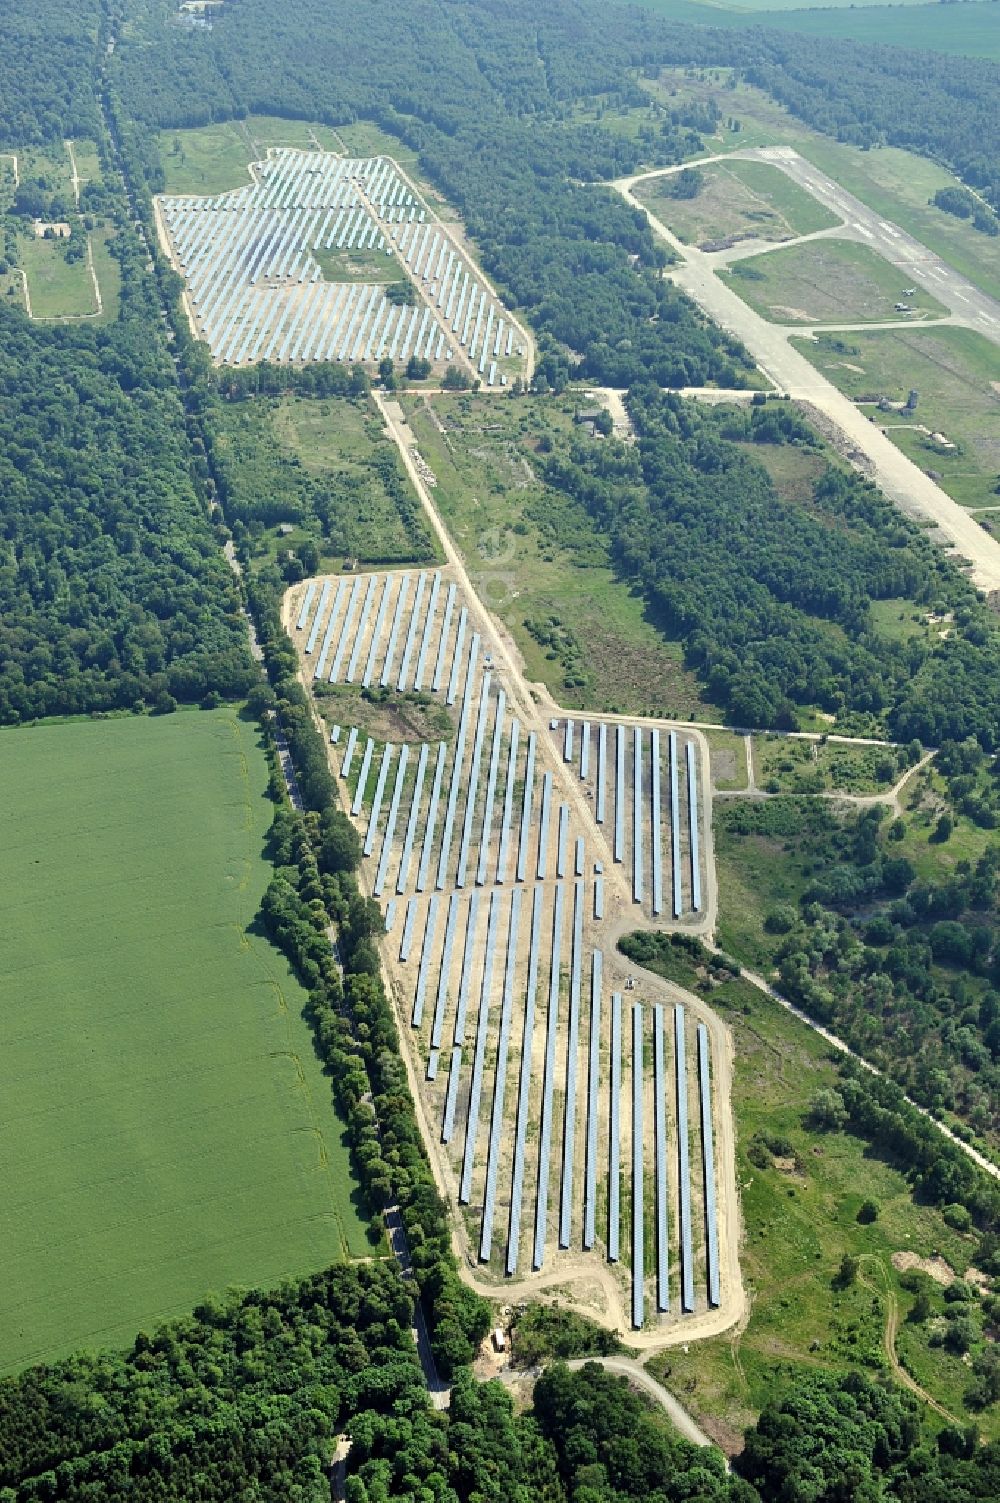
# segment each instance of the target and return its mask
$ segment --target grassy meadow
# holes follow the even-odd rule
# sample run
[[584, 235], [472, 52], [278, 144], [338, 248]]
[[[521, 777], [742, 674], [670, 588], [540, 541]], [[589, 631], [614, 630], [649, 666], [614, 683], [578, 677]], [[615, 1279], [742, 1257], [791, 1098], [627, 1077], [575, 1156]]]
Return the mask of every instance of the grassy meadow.
[[[867, 151], [836, 141], [811, 129], [758, 89], [740, 82], [730, 87], [731, 70], [665, 68], [656, 81], [636, 79], [657, 101], [671, 109], [688, 102], [715, 102], [723, 116], [716, 134], [705, 138], [706, 149], [713, 154], [745, 148], [778, 145], [790, 146], [878, 213], [914, 236], [985, 292], [1000, 298], [1000, 264], [994, 240], [929, 203], [939, 188], [956, 185], [958, 180], [942, 166], [914, 153], [889, 146]], [[980, 9], [977, 3], [966, 5], [928, 7], [940, 11], [942, 24], [947, 26], [957, 13]], [[914, 13], [912, 6], [897, 10], [901, 22]], [[729, 122], [736, 122], [738, 129], [729, 129]], [[836, 10], [822, 13], [834, 17]]]
[[268, 148], [285, 146], [300, 149], [319, 149], [342, 152], [344, 148], [335, 130], [320, 124], [252, 115], [243, 121], [226, 121], [195, 128], [162, 130], [158, 136], [159, 155], [165, 172], [164, 193], [215, 195], [249, 183], [248, 164], [266, 157]]
[[840, 220], [779, 169], [766, 162], [735, 160], [727, 163], [713, 164], [701, 169], [704, 185], [693, 199], [674, 198], [668, 194], [672, 175], [649, 179], [636, 185], [635, 196], [685, 243], [699, 244], [731, 238], [753, 238], [777, 242], [838, 225]]
[[[737, 261], [729, 270], [730, 285], [738, 295], [769, 320], [781, 324], [849, 323], [891, 320], [916, 321], [921, 317], [945, 315], [949, 311], [921, 287], [904, 299], [906, 275], [863, 244], [830, 238], [789, 246]], [[901, 299], [913, 310], [911, 314], [896, 314], [894, 304]]]
[[233, 1284], [266, 1284], [371, 1250], [339, 1120], [301, 1012], [306, 997], [281, 955], [251, 928], [270, 870], [262, 854], [270, 813], [266, 764], [253, 726], [223, 711], [59, 724], [0, 733], [0, 765], [3, 769], [0, 942], [0, 1179], [5, 1189], [5, 1233], [0, 1249], [0, 1373], [82, 1348], [115, 1345]]
[[528, 458], [541, 441], [564, 442], [572, 427], [575, 408], [593, 405], [579, 394], [543, 404], [472, 396], [406, 397], [403, 405], [414, 436], [438, 483], [433, 496], [464, 558], [478, 593], [511, 633], [524, 660], [529, 681], [544, 683], [558, 701], [570, 708], [671, 715], [682, 718], [718, 718], [701, 697], [697, 681], [683, 666], [680, 647], [660, 633], [639, 593], [618, 578], [612, 566], [608, 541], [573, 509], [572, 525], [561, 533], [554, 497], [544, 491]]
[[1000, 31], [988, 0], [970, 0], [946, 5], [920, 0], [896, 0], [888, 5], [882, 0], [783, 0], [677, 0], [639, 0], [644, 6], [669, 20], [720, 27], [769, 26], [821, 38], [840, 38], [877, 45], [892, 45], [974, 57], [1000, 59]]
[[342, 568], [346, 557], [373, 565], [435, 561], [439, 552], [422, 517], [417, 497], [373, 404], [363, 399], [302, 397], [290, 394], [280, 398], [259, 398], [250, 402], [220, 403], [215, 411], [216, 454], [225, 472], [234, 514], [252, 519], [255, 559], [275, 558], [311, 539], [318, 546], [322, 571]]
[[[893, 1257], [941, 1255], [960, 1276], [973, 1256], [974, 1238], [950, 1229], [937, 1209], [916, 1203], [901, 1173], [875, 1156], [863, 1141], [845, 1132], [815, 1133], [803, 1121], [818, 1090], [837, 1087], [838, 1070], [822, 1038], [747, 982], [733, 979], [716, 988], [707, 983], [707, 994], [734, 1032], [735, 1062], [733, 1103], [737, 1127], [737, 1168], [744, 1225], [741, 1263], [752, 1301], [749, 1323], [724, 1336], [666, 1352], [649, 1363], [713, 1437], [729, 1449], [739, 1449], [743, 1431], [769, 1399], [815, 1370], [880, 1372], [887, 1369], [886, 1332], [891, 1310], [902, 1317], [896, 1344], [897, 1357], [962, 1424], [972, 1419], [961, 1403], [970, 1376], [965, 1365], [929, 1348], [929, 1326], [905, 1322], [914, 1298], [902, 1285]], [[858, 1282], [838, 1290], [835, 1277], [845, 1252], [860, 1259]], [[672, 958], [663, 970], [681, 983], [705, 991], [705, 979]], [[994, 1408], [974, 1417], [983, 1434], [994, 1437], [1000, 1428], [1000, 1413]], [[878, 1219], [868, 1226], [858, 1221], [859, 1208], [868, 1197], [878, 1203]], [[935, 1428], [943, 1422], [929, 1411], [928, 1419]]]
[[[797, 348], [845, 394], [857, 400], [886, 398], [893, 403], [905, 403], [912, 388], [919, 392], [916, 410], [879, 412], [874, 405], [866, 409], [882, 424], [890, 438], [923, 469], [933, 471], [945, 492], [972, 509], [1000, 506], [997, 481], [1000, 470], [1000, 358], [994, 345], [974, 331], [949, 326], [940, 328], [861, 331], [797, 342]], [[1000, 516], [1000, 512], [983, 512], [983, 521]]]

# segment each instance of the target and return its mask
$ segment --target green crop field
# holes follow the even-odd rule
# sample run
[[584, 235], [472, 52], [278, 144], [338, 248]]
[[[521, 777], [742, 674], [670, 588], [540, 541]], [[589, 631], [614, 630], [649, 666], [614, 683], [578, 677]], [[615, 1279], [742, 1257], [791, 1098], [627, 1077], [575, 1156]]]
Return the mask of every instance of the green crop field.
[[[894, 5], [870, 4], [865, 0], [823, 0], [822, 6], [799, 8], [800, 0], [791, 0], [787, 9], [767, 0], [767, 10], [754, 10], [752, 24], [774, 26], [815, 36], [844, 38], [863, 43], [892, 45], [990, 59], [1000, 59], [1000, 29], [992, 0], [970, 0], [946, 5], [921, 3], [917, 0], [898, 0]], [[728, 15], [725, 24], [733, 24], [733, 17]], [[735, 6], [741, 0], [729, 0]]]
[[266, 764], [254, 728], [229, 710], [45, 726], [0, 733], [3, 785], [0, 851], [0, 1182], [4, 1187], [4, 1231], [0, 1255], [0, 1372], [56, 1358], [77, 1348], [119, 1344], [232, 1284], [266, 1284], [371, 1250], [340, 1124], [302, 1012], [305, 995], [279, 952], [250, 929], [270, 872], [261, 852], [270, 816]]
[[[920, 316], [945, 315], [948, 310], [921, 288], [904, 298], [906, 276], [866, 246], [833, 238], [781, 248], [735, 262], [728, 271], [733, 290], [765, 317], [778, 324], [810, 324], [882, 321], [897, 318], [904, 322], [917, 320]], [[903, 299], [914, 312], [910, 314], [894, 313], [894, 303]]]
[[735, 160], [702, 168], [704, 183], [700, 192], [690, 200], [668, 196], [672, 175], [650, 179], [637, 185], [636, 196], [684, 242], [696, 244], [732, 237], [779, 241], [834, 226], [840, 221], [779, 169], [764, 162]]
[[[857, 399], [886, 397], [892, 403], [905, 403], [911, 389], [919, 393], [914, 412], [867, 410], [880, 421], [888, 434], [921, 468], [933, 471], [944, 489], [962, 504], [975, 508], [1000, 507], [997, 489], [1000, 463], [1000, 363], [995, 346], [975, 332], [954, 327], [865, 331], [795, 341], [797, 348], [848, 396]], [[983, 513], [983, 520], [1000, 519], [1000, 513]]]
[[647, 8], [673, 21], [727, 27], [767, 26], [822, 37], [847, 38], [863, 43], [882, 44], [994, 59], [1000, 57], [1000, 34], [991, 0], [966, 0], [946, 5], [919, 0], [897, 0], [890, 6], [879, 0], [742, 0], [639, 0]]

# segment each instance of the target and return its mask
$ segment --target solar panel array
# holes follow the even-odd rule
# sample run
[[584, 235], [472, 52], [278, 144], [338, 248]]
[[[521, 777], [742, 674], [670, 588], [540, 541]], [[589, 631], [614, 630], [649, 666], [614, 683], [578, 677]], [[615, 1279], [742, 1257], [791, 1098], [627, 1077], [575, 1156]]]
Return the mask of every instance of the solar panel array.
[[[678, 1008], [672, 1038], [665, 1029], [663, 1005], [624, 1005], [621, 989], [605, 997], [605, 960], [591, 925], [603, 908], [604, 862], [586, 859], [595, 832], [578, 811], [558, 757], [568, 755], [596, 801], [601, 767], [605, 772], [605, 811], [620, 816], [626, 885], [635, 883], [638, 850], [647, 901], [658, 887], [652, 852], [671, 824], [668, 803], [657, 826], [649, 801], [668, 797], [674, 770], [678, 777], [678, 816], [698, 822], [697, 755], [643, 728], [594, 722], [561, 727], [554, 752], [523, 727], [485, 636], [445, 569], [304, 582], [289, 617], [307, 673], [331, 683], [333, 695], [377, 689], [420, 694], [450, 710], [451, 732], [438, 742], [384, 742], [345, 724], [333, 755], [369, 861], [371, 891], [385, 902], [398, 994], [408, 1014], [425, 1087], [424, 1109], [454, 1175], [454, 1196], [476, 1226], [479, 1259], [512, 1277], [547, 1267], [564, 1252], [594, 1251], [628, 1266], [633, 1323], [719, 1302], [720, 1274], [707, 1032], [698, 1036], [699, 1110], [688, 1111], [684, 1012]], [[698, 847], [685, 830], [685, 859], [698, 871]], [[679, 1282], [679, 1299], [671, 1301], [670, 1278]], [[704, 1206], [704, 1238], [694, 1215]], [[346, 697], [336, 711], [347, 719]]]
[[633, 902], [652, 918], [690, 918], [703, 912], [699, 747], [691, 737], [635, 724], [582, 721], [578, 724], [569, 719], [551, 723], [564, 762], [577, 772], [591, 799], [596, 823], [604, 828], [614, 862], [627, 870]]
[[[413, 355], [434, 362], [460, 361], [493, 386], [499, 365], [524, 352], [523, 336], [480, 273], [389, 158], [341, 158], [328, 152], [281, 148], [253, 166], [250, 184], [213, 197], [161, 196], [157, 201], [171, 254], [186, 283], [188, 301], [197, 330], [218, 362], [240, 366], [262, 361], [301, 364], [324, 360], [375, 364], [385, 357], [404, 363]], [[385, 278], [363, 274], [380, 256], [393, 263], [419, 294], [412, 303], [387, 297]], [[320, 258], [344, 252], [343, 278], [327, 277]]]

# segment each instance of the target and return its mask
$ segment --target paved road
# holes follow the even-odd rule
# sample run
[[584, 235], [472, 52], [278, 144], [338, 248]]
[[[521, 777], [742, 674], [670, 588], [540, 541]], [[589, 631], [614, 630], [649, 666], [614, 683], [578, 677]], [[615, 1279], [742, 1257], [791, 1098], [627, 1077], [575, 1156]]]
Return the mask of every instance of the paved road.
[[[691, 166], [701, 166], [738, 159], [764, 161], [781, 170], [840, 220], [837, 225], [782, 241], [742, 240], [727, 248], [703, 253], [716, 269], [747, 257], [823, 238], [848, 239], [867, 246], [900, 270], [901, 298], [907, 284], [920, 285], [950, 310], [953, 321], [976, 330], [995, 343], [1000, 343], [1000, 302], [984, 293], [914, 237], [870, 208], [789, 146], [771, 146], [713, 155], [667, 169], [659, 169], [630, 178], [629, 184], [659, 176], [671, 175]], [[899, 318], [891, 326], [899, 327]]]
[[[788, 342], [791, 330], [770, 323], [741, 300], [715, 273], [711, 256], [683, 244], [647, 209], [651, 226], [676, 252], [680, 261], [668, 274], [721, 326], [743, 342], [760, 367], [778, 389], [812, 405], [842, 435], [845, 448], [894, 503], [919, 521], [935, 526], [941, 541], [969, 563], [972, 580], [984, 591], [1000, 591], [1000, 543], [984, 531], [972, 515], [950, 498], [887, 438], [884, 433]], [[643, 209], [631, 189], [642, 176], [620, 179], [615, 185], [632, 206]]]
[[[438, 1373], [423, 1309], [419, 1299], [415, 1299], [413, 1335], [433, 1407], [442, 1410], [448, 1408], [451, 1392]], [[406, 1232], [398, 1206], [392, 1205], [385, 1211], [384, 1220], [391, 1248], [404, 1278], [412, 1279], [412, 1265]]]
[[884, 219], [793, 149], [781, 146], [762, 148], [746, 153], [748, 157], [766, 161], [779, 168], [843, 221], [842, 227], [826, 232], [841, 238], [850, 238], [865, 244], [900, 269], [902, 282], [919, 285], [952, 310], [958, 322], [976, 330], [995, 343], [1000, 343], [1000, 303], [981, 291], [929, 249], [892, 222]]

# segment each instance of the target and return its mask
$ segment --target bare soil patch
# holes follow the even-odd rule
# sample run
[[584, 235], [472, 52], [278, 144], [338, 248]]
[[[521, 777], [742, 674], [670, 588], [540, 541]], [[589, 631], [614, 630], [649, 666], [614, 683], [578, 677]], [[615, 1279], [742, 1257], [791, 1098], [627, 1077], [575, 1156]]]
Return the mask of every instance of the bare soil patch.
[[955, 1272], [943, 1257], [937, 1256], [930, 1258], [922, 1258], [916, 1254], [908, 1251], [897, 1251], [891, 1255], [892, 1266], [900, 1272], [918, 1269], [943, 1287], [947, 1286], [955, 1280], [956, 1276]]

